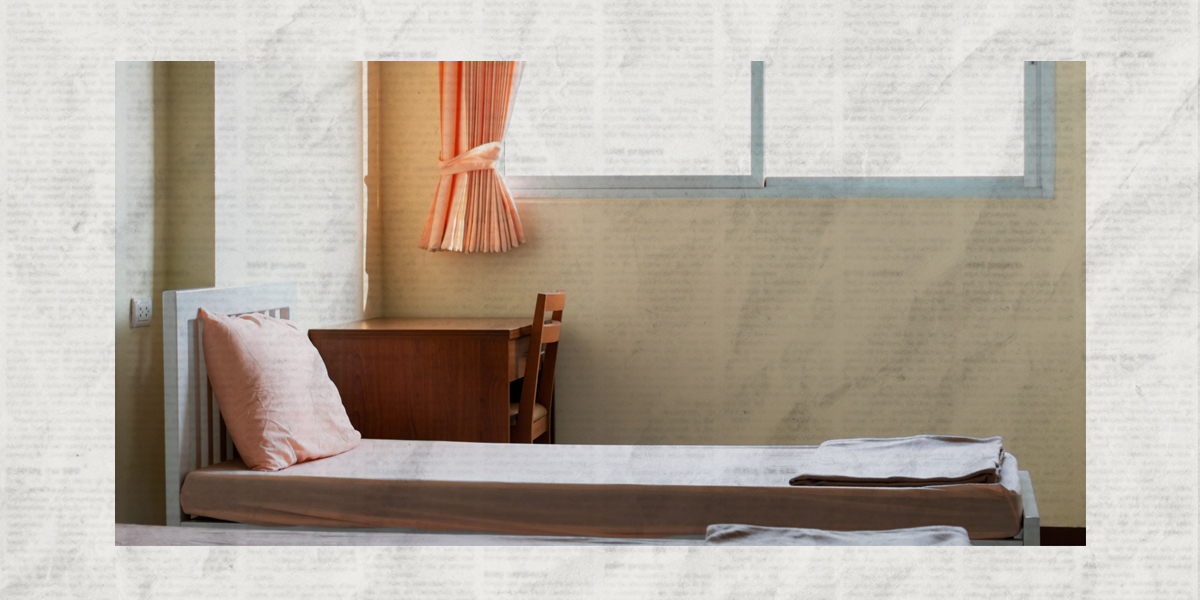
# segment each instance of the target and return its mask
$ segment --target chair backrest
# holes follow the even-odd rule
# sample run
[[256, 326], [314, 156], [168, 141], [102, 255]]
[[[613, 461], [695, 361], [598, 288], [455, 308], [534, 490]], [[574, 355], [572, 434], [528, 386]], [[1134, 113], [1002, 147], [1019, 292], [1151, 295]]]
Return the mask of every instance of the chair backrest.
[[[538, 293], [534, 316], [521, 398], [516, 427], [512, 442], [530, 442], [532, 437], [533, 411], [535, 403], [546, 407], [548, 420], [552, 409], [556, 360], [562, 324], [562, 318], [566, 294], [563, 289], [553, 293]], [[551, 312], [551, 319], [547, 321], [545, 312]]]

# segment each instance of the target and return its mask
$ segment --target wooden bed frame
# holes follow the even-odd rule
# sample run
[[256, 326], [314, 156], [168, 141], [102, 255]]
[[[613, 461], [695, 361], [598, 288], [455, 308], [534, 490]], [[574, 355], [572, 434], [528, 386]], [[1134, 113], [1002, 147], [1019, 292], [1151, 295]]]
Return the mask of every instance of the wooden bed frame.
[[[290, 320], [297, 319], [297, 292], [295, 283], [277, 283], [246, 287], [163, 291], [164, 345], [166, 513], [168, 526], [200, 526], [227, 529], [278, 529], [192, 518], [182, 512], [179, 495], [184, 479], [191, 471], [238, 457], [210, 388], [201, 344], [203, 325], [197, 317], [199, 308], [218, 313], [233, 315], [259, 313]], [[1027, 471], [1019, 471], [1024, 511], [1023, 530], [1016, 537], [1004, 540], [972, 540], [972, 545], [1040, 545], [1040, 519], [1031, 479]], [[384, 529], [356, 531], [401, 532], [417, 533], [421, 530]], [[310, 528], [314, 532], [328, 531], [321, 528]], [[462, 536], [461, 532], [444, 534]]]

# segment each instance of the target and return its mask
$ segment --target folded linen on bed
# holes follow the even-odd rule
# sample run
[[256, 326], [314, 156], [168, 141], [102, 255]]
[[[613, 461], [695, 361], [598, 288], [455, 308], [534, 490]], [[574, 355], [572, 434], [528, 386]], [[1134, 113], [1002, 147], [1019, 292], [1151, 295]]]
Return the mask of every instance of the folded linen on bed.
[[1003, 453], [1002, 437], [977, 438], [935, 435], [917, 435], [897, 438], [865, 438], [830, 440], [821, 444], [806, 463], [802, 474], [790, 479], [790, 485], [797, 486], [913, 487], [970, 483], [993, 484], [999, 482]]
[[770, 527], [736, 524], [717, 524], [708, 526], [705, 543], [710, 545], [767, 546], [971, 546], [968, 533], [964, 528], [955, 526], [930, 526], [878, 531], [832, 531], [816, 529]]

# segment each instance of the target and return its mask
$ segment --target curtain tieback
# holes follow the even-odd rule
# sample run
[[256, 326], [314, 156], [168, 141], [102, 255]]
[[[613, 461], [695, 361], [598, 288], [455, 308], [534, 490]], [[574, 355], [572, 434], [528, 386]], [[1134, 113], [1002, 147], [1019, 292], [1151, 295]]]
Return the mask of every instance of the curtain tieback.
[[451, 175], [470, 171], [485, 170], [494, 170], [501, 151], [501, 142], [490, 142], [473, 148], [468, 151], [448, 160], [438, 160], [440, 175]]

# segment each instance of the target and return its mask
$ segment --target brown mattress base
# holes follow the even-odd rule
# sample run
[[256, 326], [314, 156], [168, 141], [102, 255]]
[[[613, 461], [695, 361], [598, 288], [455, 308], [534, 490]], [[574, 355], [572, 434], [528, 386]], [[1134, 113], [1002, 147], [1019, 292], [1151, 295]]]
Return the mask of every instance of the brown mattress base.
[[390, 527], [442, 531], [473, 531], [511, 534], [625, 537], [704, 535], [709, 524], [733, 523], [839, 531], [882, 530], [939, 525], [962, 526], [972, 539], [1003, 539], [1015, 536], [1021, 529], [1022, 506], [1016, 460], [1007, 454], [1000, 484], [963, 484], [911, 488], [789, 487], [789, 475], [799, 472], [815, 446], [530, 446], [377, 440], [365, 440], [351, 452], [274, 472], [249, 471], [240, 461], [229, 461], [188, 474], [181, 492], [181, 507], [190, 515], [260, 525], [347, 527]]

